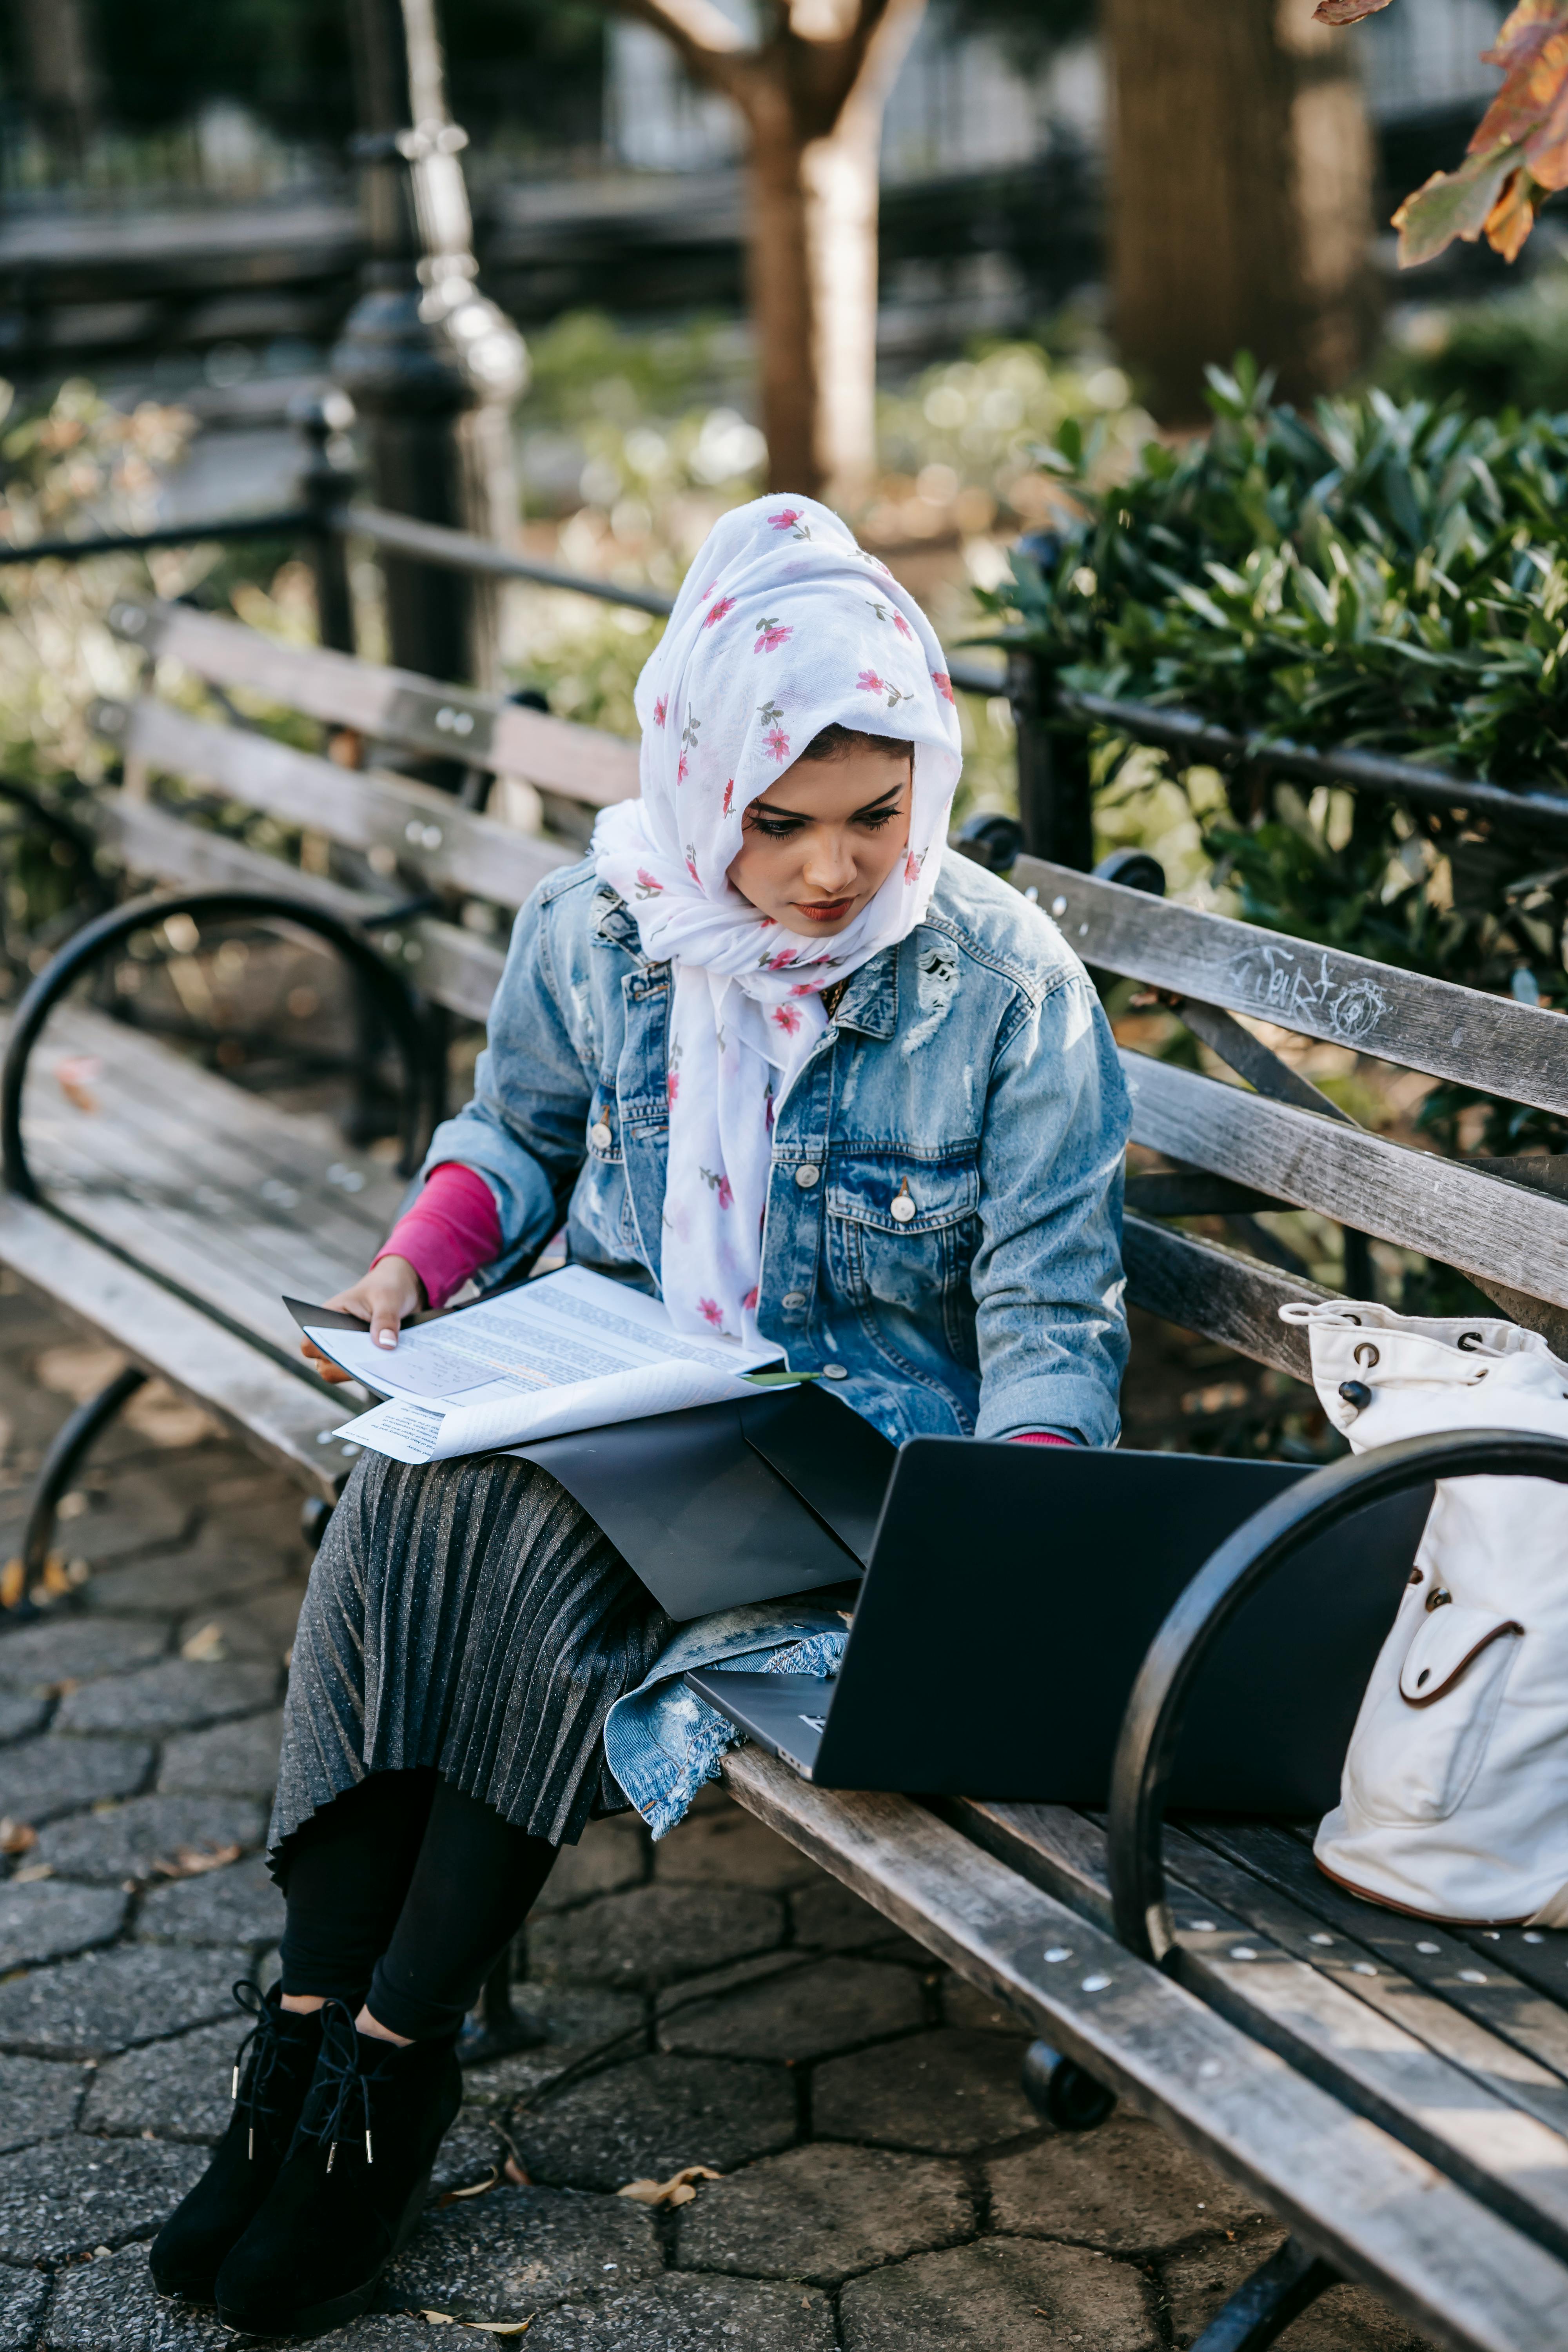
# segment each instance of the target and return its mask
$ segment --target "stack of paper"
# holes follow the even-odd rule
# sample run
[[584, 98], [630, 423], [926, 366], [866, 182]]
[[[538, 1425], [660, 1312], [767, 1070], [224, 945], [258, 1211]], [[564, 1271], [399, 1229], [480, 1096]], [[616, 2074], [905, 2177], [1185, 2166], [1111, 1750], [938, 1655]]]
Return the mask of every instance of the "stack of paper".
[[663, 1303], [582, 1268], [571, 1267], [401, 1332], [395, 1349], [377, 1348], [366, 1332], [306, 1323], [307, 1335], [325, 1356], [388, 1401], [343, 1425], [335, 1434], [408, 1464], [499, 1450], [603, 1424], [743, 1398], [755, 1392], [743, 1376], [765, 1365], [783, 1368], [776, 1348], [752, 1349], [718, 1334], [710, 1339], [675, 1333]]

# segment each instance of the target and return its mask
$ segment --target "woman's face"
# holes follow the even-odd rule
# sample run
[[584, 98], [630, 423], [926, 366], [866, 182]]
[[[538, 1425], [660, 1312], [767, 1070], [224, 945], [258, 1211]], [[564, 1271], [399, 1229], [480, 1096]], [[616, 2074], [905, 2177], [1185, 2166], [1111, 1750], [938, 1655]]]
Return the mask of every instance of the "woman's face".
[[795, 762], [744, 810], [742, 846], [728, 870], [728, 880], [759, 910], [793, 933], [821, 938], [841, 932], [868, 903], [907, 852], [912, 793], [911, 759], [857, 744], [834, 759]]

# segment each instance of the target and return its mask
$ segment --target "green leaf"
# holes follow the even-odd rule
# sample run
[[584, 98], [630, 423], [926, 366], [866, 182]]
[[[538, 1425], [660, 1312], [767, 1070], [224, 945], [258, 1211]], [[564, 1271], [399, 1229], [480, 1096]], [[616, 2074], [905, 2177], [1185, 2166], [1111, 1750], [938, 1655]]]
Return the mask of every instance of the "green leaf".
[[1522, 160], [1522, 149], [1512, 142], [1503, 142], [1485, 154], [1472, 156], [1454, 173], [1435, 173], [1418, 192], [1406, 199], [1392, 218], [1399, 233], [1399, 266], [1413, 268], [1434, 257], [1457, 238], [1474, 243], [1479, 236], [1507, 178]]

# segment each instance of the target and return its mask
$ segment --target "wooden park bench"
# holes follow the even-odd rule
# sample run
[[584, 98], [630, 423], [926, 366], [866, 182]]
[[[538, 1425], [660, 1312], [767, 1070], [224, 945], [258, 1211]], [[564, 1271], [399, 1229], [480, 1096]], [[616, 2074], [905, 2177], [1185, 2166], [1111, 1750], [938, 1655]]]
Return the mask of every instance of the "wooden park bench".
[[[1121, 2095], [1256, 2194], [1292, 2234], [1205, 2333], [1204, 2352], [1263, 2345], [1336, 2275], [1366, 2282], [1428, 2335], [1476, 2352], [1548, 2352], [1568, 2331], [1568, 1937], [1516, 1931], [1456, 1936], [1359, 1903], [1317, 1875], [1298, 1823], [1187, 1824], [1161, 1837], [1163, 1778], [1196, 1659], [1249, 1589], [1381, 1477], [1424, 1483], [1433, 1464], [1420, 1452], [1316, 1471], [1241, 1531], [1196, 1579], [1149, 1657], [1124, 1727], [1110, 1822], [1062, 1807], [829, 1794], [750, 1748], [725, 1763], [732, 1795], [1037, 2031], [1026, 2077], [1043, 2111], [1066, 2127], [1093, 2123]], [[431, 1007], [483, 1019], [502, 952], [466, 915], [513, 908], [571, 847], [521, 832], [397, 770], [432, 758], [533, 784], [558, 829], [579, 839], [591, 808], [636, 791], [636, 749], [541, 714], [328, 653], [289, 649], [184, 608], [128, 606], [114, 625], [205, 698], [211, 717], [152, 692], [96, 715], [125, 761], [101, 821], [129, 875], [173, 887], [95, 918], [47, 965], [14, 1016], [0, 1109], [9, 1193], [0, 1212], [0, 1264], [129, 1358], [129, 1370], [70, 1422], [43, 1469], [27, 1537], [29, 1574], [47, 1555], [54, 1504], [83, 1450], [139, 1380], [157, 1372], [289, 1474], [323, 1517], [349, 1469], [331, 1430], [342, 1409], [303, 1367], [279, 1292], [327, 1295], [361, 1269], [397, 1209], [399, 1176], [317, 1116], [269, 1105], [72, 992], [142, 940], [178, 957], [207, 918], [280, 923], [343, 958], [404, 1067], [403, 1168], [410, 1167], [440, 1092], [445, 1045]], [[1019, 857], [1012, 879], [1048, 909], [1089, 966], [1159, 991], [1243, 1085], [1129, 1054], [1136, 1140], [1166, 1165], [1133, 1179], [1125, 1235], [1130, 1296], [1148, 1309], [1289, 1374], [1307, 1370], [1303, 1335], [1277, 1318], [1284, 1299], [1323, 1294], [1268, 1257], [1259, 1212], [1289, 1203], [1460, 1267], [1518, 1319], [1568, 1337], [1568, 1207], [1542, 1161], [1461, 1166], [1361, 1130], [1241, 1024], [1239, 1013], [1551, 1110], [1568, 1111], [1568, 1062], [1558, 1016], [1163, 902], [1152, 862], [1119, 864], [1120, 881]], [[235, 836], [243, 812], [336, 845], [337, 871], [310, 873]], [[250, 696], [319, 725], [323, 751], [292, 750], [246, 720]], [[1474, 1448], [1464, 1467], [1563, 1469], [1548, 1442]], [[1229, 1243], [1185, 1230], [1194, 1216], [1227, 1218]], [[163, 776], [195, 791], [176, 807], [151, 789]]]

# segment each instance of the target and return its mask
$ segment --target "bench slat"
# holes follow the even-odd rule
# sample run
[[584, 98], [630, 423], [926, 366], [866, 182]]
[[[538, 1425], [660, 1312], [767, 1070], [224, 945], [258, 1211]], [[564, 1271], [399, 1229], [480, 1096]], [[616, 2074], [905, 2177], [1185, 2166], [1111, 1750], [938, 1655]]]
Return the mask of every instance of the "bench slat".
[[267, 1356], [40, 1206], [0, 1194], [0, 1261], [79, 1328], [122, 1349], [147, 1371], [162, 1375], [180, 1393], [215, 1414], [254, 1451], [314, 1495], [333, 1501], [350, 1467], [338, 1448], [319, 1444], [318, 1433], [342, 1419], [344, 1411], [305, 1375], [287, 1372]]
[[[103, 798], [100, 824], [132, 871], [192, 887], [283, 889], [350, 921], [363, 922], [376, 906], [346, 887], [297, 869], [221, 835], [175, 818], [153, 805], [120, 793]], [[405, 959], [405, 969], [423, 994], [468, 1017], [483, 1023], [504, 962], [504, 952], [459, 926], [421, 917], [409, 923], [404, 937], [418, 952]], [[373, 935], [385, 946], [386, 934], [373, 928]]]
[[94, 721], [103, 732], [106, 718], [117, 714], [121, 723], [108, 730], [113, 740], [153, 772], [176, 774], [289, 823], [314, 829], [355, 850], [388, 849], [434, 887], [463, 890], [517, 909], [548, 874], [575, 860], [577, 853], [467, 811], [437, 790], [379, 773], [355, 772], [247, 730], [198, 719], [150, 698], [132, 705], [99, 704]]
[[[1268, 1822], [1194, 1824], [1193, 1837], [1310, 1914], [1315, 1924], [1357, 1938], [1375, 1958], [1514, 2046], [1568, 2083], [1568, 2015], [1558, 2000], [1521, 1979], [1498, 1946], [1367, 1904], [1332, 1885], [1315, 1865], [1308, 1844]], [[1545, 1937], [1564, 1997], [1568, 1996], [1568, 1934], [1553, 1933]], [[1467, 1980], [1460, 1969], [1485, 1976], [1484, 1984]]]
[[1490, 1278], [1558, 1307], [1568, 1307], [1568, 1204], [1445, 1160], [1318, 1117], [1166, 1063], [1124, 1050], [1121, 1059], [1133, 1099], [1133, 1139], [1171, 1157], [1256, 1186], [1360, 1230], [1419, 1251], [1482, 1280]]
[[[1351, 1971], [1363, 1948], [1317, 1951], [1308, 1942], [1311, 1918], [1168, 1828], [1166, 1847], [1179, 1950], [1178, 1979], [1247, 2032], [1309, 2074], [1521, 2226], [1545, 2233], [1560, 2253], [1568, 2251], [1568, 2088], [1552, 2071], [1391, 1972], [1368, 1979]], [[1097, 1921], [1110, 1903], [1105, 1839], [1096, 1822], [1063, 1808], [963, 1802], [946, 1809], [990, 1851]]]
[[[724, 1778], [737, 1800], [985, 1992], [1016, 2007], [1047, 2039], [1258, 2196], [1346, 2275], [1362, 2279], [1455, 2352], [1561, 2352], [1561, 2307], [1568, 2272], [1548, 2251], [1155, 1969], [1134, 1959], [1106, 1933], [905, 1798], [835, 1794], [805, 1785], [775, 1760], [747, 1748], [724, 1759]], [[1071, 1949], [1071, 1965], [1051, 1966], [1042, 1954], [1059, 1946]]]
[[110, 623], [117, 635], [158, 655], [174, 658], [212, 684], [251, 690], [310, 717], [408, 748], [521, 778], [597, 807], [637, 795], [638, 745], [606, 732], [339, 653], [281, 645], [235, 621], [171, 604], [121, 604], [110, 609]]
[[1302, 1380], [1310, 1379], [1310, 1351], [1302, 1328], [1279, 1321], [1279, 1307], [1294, 1299], [1327, 1300], [1335, 1294], [1295, 1274], [1287, 1273], [1213, 1242], [1161, 1224], [1130, 1212], [1123, 1220], [1123, 1260], [1131, 1302], [1164, 1320], [1198, 1332], [1248, 1357]]
[[1071, 946], [1089, 964], [1438, 1077], [1549, 1110], [1568, 1110], [1568, 1025], [1563, 1015], [1174, 903], [1026, 856], [1016, 862], [1011, 877], [1020, 888], [1033, 887]]

